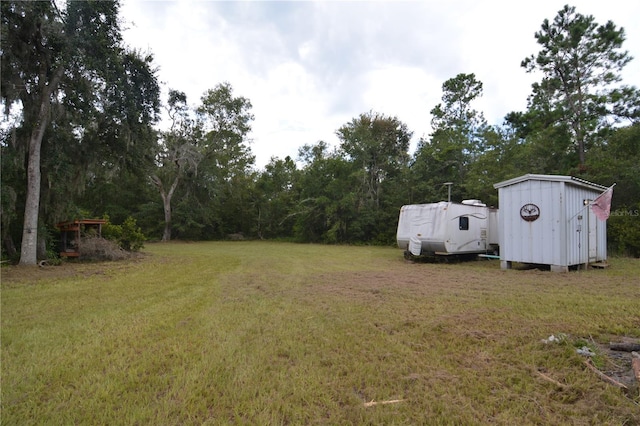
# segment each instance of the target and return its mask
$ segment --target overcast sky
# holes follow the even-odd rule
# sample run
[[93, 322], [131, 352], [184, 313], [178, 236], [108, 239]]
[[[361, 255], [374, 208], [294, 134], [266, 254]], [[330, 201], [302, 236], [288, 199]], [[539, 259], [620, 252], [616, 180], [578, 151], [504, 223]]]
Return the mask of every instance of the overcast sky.
[[[443, 82], [461, 73], [474, 73], [484, 86], [483, 98], [473, 106], [484, 113], [490, 124], [501, 124], [506, 113], [525, 110], [531, 84], [540, 77], [528, 74], [520, 66], [522, 59], [540, 51], [534, 37], [545, 18], [552, 20], [567, 1], [463, 0], [406, 2], [390, 1], [301, 1], [293, 2], [259, 1], [162, 1], [122, 0], [121, 17], [124, 22], [126, 45], [154, 55], [163, 91], [163, 103], [169, 88], [185, 91], [190, 105], [197, 105], [205, 91], [226, 80], [233, 86], [235, 96], [244, 96], [251, 101], [254, 116], [251, 149], [256, 157], [256, 165], [262, 168], [272, 156], [283, 158], [288, 155], [295, 159], [299, 147], [323, 140], [332, 145], [337, 145], [336, 130], [363, 112], [373, 111], [397, 117], [414, 132], [412, 150], [420, 137], [430, 134], [430, 110], [441, 101]], [[601, 25], [609, 20], [625, 28], [627, 39], [623, 46], [635, 59], [624, 69], [624, 83], [640, 86], [640, 2], [628, 0], [577, 0], [569, 3], [584, 15], [593, 15]]]

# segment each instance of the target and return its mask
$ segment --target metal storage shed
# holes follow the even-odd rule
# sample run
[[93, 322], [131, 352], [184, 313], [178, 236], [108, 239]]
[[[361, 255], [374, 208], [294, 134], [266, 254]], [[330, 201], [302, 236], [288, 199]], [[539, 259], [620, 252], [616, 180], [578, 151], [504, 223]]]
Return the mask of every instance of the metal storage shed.
[[498, 189], [500, 215], [499, 221], [500, 256], [502, 269], [510, 269], [513, 262], [550, 265], [552, 271], [563, 272], [575, 265], [586, 267], [591, 263], [603, 262], [607, 259], [606, 236], [606, 221], [598, 220], [590, 207], [591, 202], [609, 188], [571, 176], [529, 174], [495, 184], [494, 188]]

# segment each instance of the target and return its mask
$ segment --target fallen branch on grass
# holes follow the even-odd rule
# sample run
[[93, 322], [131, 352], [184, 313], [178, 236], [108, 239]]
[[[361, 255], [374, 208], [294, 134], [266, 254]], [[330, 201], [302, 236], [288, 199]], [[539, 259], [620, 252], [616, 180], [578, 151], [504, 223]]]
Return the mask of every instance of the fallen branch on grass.
[[632, 352], [632, 369], [633, 369], [636, 380], [636, 381], [640, 383], [640, 355], [636, 352]]
[[622, 383], [606, 375], [597, 369], [592, 363], [590, 359], [589, 359], [584, 362], [587, 367], [593, 371], [599, 378], [608, 383], [623, 389], [628, 390], [628, 387]]
[[364, 403], [364, 407], [368, 407], [378, 405], [392, 404], [401, 402], [406, 401], [403, 399], [397, 399], [399, 400], [395, 400], [377, 401], [379, 402], [374, 401], [366, 402]]
[[635, 351], [640, 351], [640, 343], [618, 342], [610, 342], [609, 346], [611, 350], [622, 351], [630, 352]]
[[564, 389], [568, 387], [568, 386], [556, 380], [545, 374], [540, 371], [536, 370], [536, 372], [540, 377], [549, 382], [554, 384], [558, 387]]

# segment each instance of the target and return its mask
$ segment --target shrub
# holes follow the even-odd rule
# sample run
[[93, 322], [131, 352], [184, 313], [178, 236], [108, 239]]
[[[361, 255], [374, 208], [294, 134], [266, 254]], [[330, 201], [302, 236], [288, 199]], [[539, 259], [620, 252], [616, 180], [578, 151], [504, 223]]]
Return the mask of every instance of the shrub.
[[39, 260], [44, 260], [49, 265], [58, 265], [62, 264], [62, 259], [60, 258], [59, 247], [59, 233], [57, 229], [47, 226], [39, 230], [40, 233], [39, 238], [42, 238], [45, 244], [44, 247], [45, 250], [44, 255], [44, 259], [41, 259], [43, 254], [38, 253]]
[[[140, 227], [137, 226], [136, 221], [133, 217], [129, 216], [122, 225], [115, 225], [108, 222], [102, 227], [102, 234], [104, 238], [116, 242], [120, 248], [130, 252], [139, 251], [144, 245], [146, 238], [142, 232]], [[109, 220], [109, 217], [105, 215], [103, 218]]]
[[612, 250], [619, 254], [636, 257], [640, 257], [640, 202], [628, 208], [624, 207], [611, 212], [611, 216], [609, 217], [607, 231]]

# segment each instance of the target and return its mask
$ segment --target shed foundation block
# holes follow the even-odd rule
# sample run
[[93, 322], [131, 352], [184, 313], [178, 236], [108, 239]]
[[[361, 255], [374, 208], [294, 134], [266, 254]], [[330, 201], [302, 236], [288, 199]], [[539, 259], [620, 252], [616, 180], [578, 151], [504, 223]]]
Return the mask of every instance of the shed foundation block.
[[501, 269], [505, 270], [506, 269], [512, 269], [512, 263], [511, 261], [501, 260], [500, 265], [501, 265]]
[[569, 267], [568, 266], [556, 265], [550, 265], [550, 268], [551, 272], [567, 272], [569, 271]]

